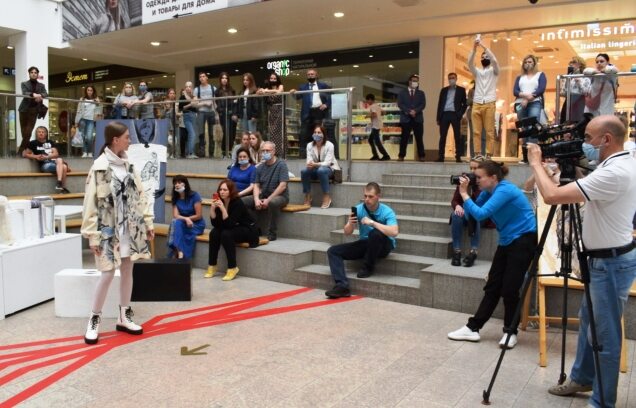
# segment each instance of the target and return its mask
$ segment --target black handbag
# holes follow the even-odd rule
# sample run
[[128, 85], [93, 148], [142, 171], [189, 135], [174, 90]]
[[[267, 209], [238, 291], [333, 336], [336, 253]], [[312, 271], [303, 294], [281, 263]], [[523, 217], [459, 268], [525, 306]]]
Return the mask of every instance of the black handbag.
[[343, 174], [341, 169], [334, 169], [333, 172], [333, 182], [339, 184], [343, 182]]

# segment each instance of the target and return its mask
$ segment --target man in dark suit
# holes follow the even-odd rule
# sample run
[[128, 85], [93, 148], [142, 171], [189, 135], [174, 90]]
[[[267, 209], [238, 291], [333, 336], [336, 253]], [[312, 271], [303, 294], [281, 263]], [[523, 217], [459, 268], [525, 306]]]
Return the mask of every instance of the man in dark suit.
[[460, 122], [467, 108], [467, 101], [465, 88], [456, 85], [457, 77], [456, 73], [448, 73], [449, 86], [442, 88], [439, 98], [437, 109], [437, 123], [440, 128], [439, 153], [437, 161], [444, 162], [444, 153], [449, 125], [452, 125], [454, 134], [455, 146], [455, 160], [459, 163], [463, 154], [463, 143], [460, 131]]
[[21, 154], [28, 147], [33, 130], [44, 98], [49, 97], [44, 83], [38, 82], [39, 69], [33, 66], [28, 69], [29, 76], [29, 80], [21, 83], [21, 91], [22, 95], [31, 97], [29, 98], [23, 98], [18, 109], [19, 113], [22, 141], [17, 154]]
[[400, 110], [400, 125], [402, 129], [398, 161], [403, 161], [405, 156], [409, 137], [411, 132], [413, 132], [415, 142], [417, 146], [417, 153], [418, 161], [424, 161], [425, 153], [423, 139], [423, 111], [426, 105], [426, 100], [424, 92], [418, 89], [419, 83], [419, 76], [416, 74], [412, 74], [409, 79], [408, 88], [398, 94], [398, 107]]
[[[299, 152], [300, 158], [306, 158], [306, 146], [311, 138], [315, 124], [322, 124], [323, 120], [327, 118], [329, 109], [331, 105], [330, 93], [316, 92], [314, 93], [306, 93], [295, 96], [298, 100], [302, 99], [301, 116], [301, 126], [299, 138]], [[318, 71], [310, 68], [307, 72], [307, 83], [301, 85], [298, 90], [305, 91], [329, 89], [328, 85], [318, 80]], [[335, 139], [330, 141], [335, 145]], [[294, 93], [294, 88], [289, 92]]]

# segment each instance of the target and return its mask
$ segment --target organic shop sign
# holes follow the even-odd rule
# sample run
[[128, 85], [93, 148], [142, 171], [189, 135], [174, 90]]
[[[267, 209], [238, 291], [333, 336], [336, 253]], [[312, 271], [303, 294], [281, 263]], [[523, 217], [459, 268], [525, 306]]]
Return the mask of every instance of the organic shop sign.
[[291, 61], [288, 59], [283, 59], [285, 60], [268, 61], [266, 65], [268, 70], [273, 71], [280, 76], [284, 77], [290, 75], [291, 71]]

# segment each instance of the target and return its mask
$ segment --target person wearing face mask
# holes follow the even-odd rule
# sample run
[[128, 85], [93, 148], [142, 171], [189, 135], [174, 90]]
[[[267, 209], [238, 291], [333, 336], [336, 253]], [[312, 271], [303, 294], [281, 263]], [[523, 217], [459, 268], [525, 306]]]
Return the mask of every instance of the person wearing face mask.
[[556, 186], [543, 171], [541, 148], [533, 143], [528, 145], [529, 160], [538, 188], [546, 203], [553, 205], [585, 202], [585, 214], [583, 218], [581, 236], [589, 270], [589, 292], [592, 302], [598, 344], [603, 347], [598, 354], [602, 382], [596, 377], [594, 357], [590, 337], [590, 311], [584, 299], [578, 313], [580, 320], [576, 356], [568, 381], [550, 388], [548, 392], [554, 395], [570, 396], [576, 393], [592, 391], [588, 404], [595, 407], [601, 406], [599, 393], [602, 386], [605, 406], [614, 407], [616, 402], [621, 348], [621, 321], [626, 301], [636, 276], [636, 247], [633, 236], [633, 216], [636, 211], [636, 158], [624, 149], [626, 127], [615, 115], [602, 115], [592, 119], [587, 125], [585, 131], [585, 141], [599, 150], [599, 163], [596, 170], [585, 177], [564, 185]]
[[134, 85], [130, 82], [125, 82], [122, 88], [122, 92], [118, 94], [114, 101], [113, 105], [116, 111], [119, 111], [113, 113], [116, 119], [134, 119], [132, 108], [135, 102], [138, 98], [135, 94]]
[[282, 158], [286, 158], [286, 144], [283, 136], [285, 132], [284, 132], [282, 95], [278, 95], [285, 90], [282, 83], [281, 78], [276, 72], [272, 72], [269, 76], [265, 88], [261, 88], [257, 93], [267, 95], [266, 101], [268, 108], [268, 128], [269, 138], [276, 146], [276, 148]]
[[[331, 105], [331, 98], [329, 93], [321, 92], [316, 92], [318, 91], [331, 88], [325, 83], [318, 80], [319, 76], [317, 69], [309, 69], [307, 72], [307, 82], [299, 87], [297, 91], [316, 91], [304, 93], [296, 96], [297, 101], [302, 99], [301, 112], [301, 126], [299, 138], [299, 154], [300, 158], [307, 158], [307, 153], [306, 146], [310, 140], [314, 126], [323, 124], [323, 120], [328, 118], [328, 112]], [[290, 93], [295, 93], [296, 89], [291, 89]]]
[[400, 110], [400, 119], [401, 135], [398, 161], [403, 161], [405, 157], [409, 138], [412, 131], [417, 150], [416, 153], [418, 161], [424, 161], [425, 153], [423, 139], [424, 120], [423, 115], [423, 111], [426, 106], [426, 100], [425, 93], [419, 89], [419, 76], [413, 73], [409, 78], [407, 89], [402, 90], [398, 95], [397, 103]]
[[182, 175], [176, 175], [173, 179], [173, 184], [172, 203], [173, 215], [169, 229], [167, 246], [173, 257], [180, 259], [192, 259], [194, 255], [194, 251], [196, 242], [196, 237], [204, 232], [205, 226], [205, 222], [202, 216], [202, 199], [198, 192], [192, 191], [188, 179]]
[[139, 105], [139, 119], [155, 119], [154, 110], [154, 105], [152, 105], [153, 97], [152, 93], [148, 91], [148, 87], [146, 81], [140, 81], [138, 88], [139, 94], [137, 98], [133, 103], [133, 105]]
[[[589, 93], [591, 84], [590, 79], [585, 77], [579, 77], [575, 78], [570, 78], [568, 82], [564, 78], [561, 82], [561, 96], [565, 97], [560, 115], [560, 123], [564, 123], [567, 121], [571, 123], [576, 123], [582, 120], [585, 107], [585, 95]], [[573, 56], [568, 65], [567, 75], [571, 75], [582, 74], [586, 67], [585, 60], [578, 56]], [[569, 103], [570, 107], [569, 114], [567, 118], [566, 111], [568, 102], [567, 99], [568, 95], [566, 89], [569, 83]]]
[[617, 77], [610, 74], [615, 74], [619, 71], [614, 65], [610, 64], [610, 56], [605, 53], [601, 53], [596, 56], [595, 62], [596, 68], [591, 67], [584, 69], [583, 74], [588, 75], [593, 75], [589, 91], [586, 95], [585, 104], [585, 113], [591, 113], [595, 116], [613, 114], [615, 109], [614, 107], [617, 97], [618, 82]]
[[444, 162], [444, 154], [448, 129], [452, 125], [455, 143], [455, 161], [459, 163], [463, 154], [463, 150], [464, 142], [460, 130], [461, 119], [468, 108], [466, 92], [465, 88], [457, 85], [457, 74], [451, 71], [448, 75], [449, 86], [443, 88], [440, 92], [437, 110], [437, 123], [440, 128], [440, 136], [437, 162]]
[[243, 197], [252, 194], [256, 167], [254, 162], [250, 156], [248, 148], [240, 147], [236, 152], [237, 162], [231, 166], [227, 177], [234, 182], [238, 191], [238, 196]]
[[[518, 121], [526, 118], [533, 117], [539, 121], [541, 113], [543, 109], [543, 96], [546, 86], [546, 78], [544, 72], [538, 71], [537, 64], [537, 58], [533, 55], [528, 55], [523, 59], [521, 67], [522, 73], [516, 78], [513, 90], [513, 93], [516, 98], [514, 107], [516, 112]], [[518, 142], [522, 144], [522, 150], [523, 158], [521, 163], [527, 163], [527, 147], [523, 145], [524, 141], [521, 137]], [[536, 139], [524, 140], [528, 142], [536, 143]]]
[[222, 281], [229, 281], [234, 279], [239, 271], [236, 258], [236, 243], [247, 242], [251, 248], [258, 246], [259, 240], [259, 230], [254, 218], [250, 214], [242, 200], [238, 196], [238, 189], [232, 180], [228, 179], [221, 181], [212, 199], [210, 211], [210, 219], [212, 226], [209, 236], [209, 251], [208, 268], [204, 278], [212, 278], [218, 270], [217, 262], [219, 250], [223, 246], [227, 260], [227, 269]]
[[[473, 131], [472, 140], [474, 147], [474, 152], [489, 156], [494, 154], [495, 132], [496, 94], [497, 82], [499, 75], [499, 66], [496, 58], [492, 51], [483, 45], [480, 38], [476, 38], [468, 58], [468, 66], [475, 79], [475, 89], [471, 113], [472, 117]], [[475, 66], [475, 56], [480, 45], [483, 49], [481, 56], [481, 69]], [[481, 139], [482, 127], [486, 132], [486, 146], [482, 146]]]
[[330, 195], [330, 187], [329, 180], [333, 174], [333, 171], [340, 169], [334, 154], [334, 147], [331, 142], [325, 140], [325, 129], [321, 126], [315, 126], [312, 137], [313, 141], [307, 145], [307, 149], [306, 168], [301, 170], [301, 178], [303, 187], [304, 201], [304, 205], [311, 205], [312, 200], [311, 195], [311, 179], [318, 179], [323, 193], [321, 208], [326, 209], [330, 207], [332, 202]]
[[263, 161], [256, 169], [253, 185], [253, 194], [244, 196], [242, 199], [248, 209], [266, 212], [268, 218], [267, 223], [268, 234], [267, 236], [270, 241], [277, 240], [277, 220], [282, 208], [288, 204], [289, 200], [289, 194], [287, 186], [289, 179], [289, 173], [287, 164], [282, 160], [276, 157], [276, 152], [274, 143], [267, 141], [261, 144], [261, 157]]

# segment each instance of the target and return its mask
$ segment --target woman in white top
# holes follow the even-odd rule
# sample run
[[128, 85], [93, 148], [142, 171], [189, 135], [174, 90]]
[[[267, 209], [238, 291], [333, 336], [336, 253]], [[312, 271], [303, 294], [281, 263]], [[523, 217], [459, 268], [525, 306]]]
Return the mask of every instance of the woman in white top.
[[83, 139], [82, 158], [93, 157], [93, 133], [95, 126], [95, 120], [102, 119], [102, 108], [99, 104], [100, 100], [95, 89], [91, 84], [84, 89], [84, 96], [79, 100], [83, 101], [78, 103], [77, 112], [75, 119], [75, 126], [78, 128], [82, 135]]
[[[537, 64], [538, 60], [535, 55], [527, 55], [522, 62], [521, 69], [522, 73], [516, 78], [513, 91], [514, 95], [517, 99], [515, 101], [515, 110], [517, 114], [517, 120], [520, 120], [531, 117], [535, 117], [539, 121], [543, 105], [543, 95], [545, 91], [547, 81], [544, 73], [538, 70]], [[527, 148], [522, 147], [523, 158], [522, 162], [527, 164]], [[536, 139], [532, 140], [529, 138], [525, 142], [529, 142], [536, 143]], [[520, 139], [520, 143], [524, 144], [524, 139]]]
[[602, 115], [610, 115], [614, 114], [614, 107], [618, 83], [616, 76], [596, 75], [599, 74], [614, 74], [618, 72], [617, 68], [613, 65], [609, 63], [610, 57], [604, 53], [599, 53], [595, 60], [596, 68], [586, 68], [583, 73], [586, 75], [595, 75], [591, 80], [591, 87], [589, 92], [586, 96], [585, 111], [591, 113], [595, 116]]
[[307, 145], [307, 151], [306, 168], [301, 171], [301, 178], [303, 187], [304, 201], [304, 205], [311, 205], [312, 198], [311, 195], [311, 179], [319, 179], [321, 187], [323, 192], [323, 196], [321, 208], [325, 209], [330, 207], [332, 202], [329, 192], [330, 190], [329, 180], [333, 174], [333, 171], [340, 169], [334, 154], [334, 145], [329, 141], [325, 141], [325, 129], [319, 125], [314, 128], [312, 138], [314, 140]]

